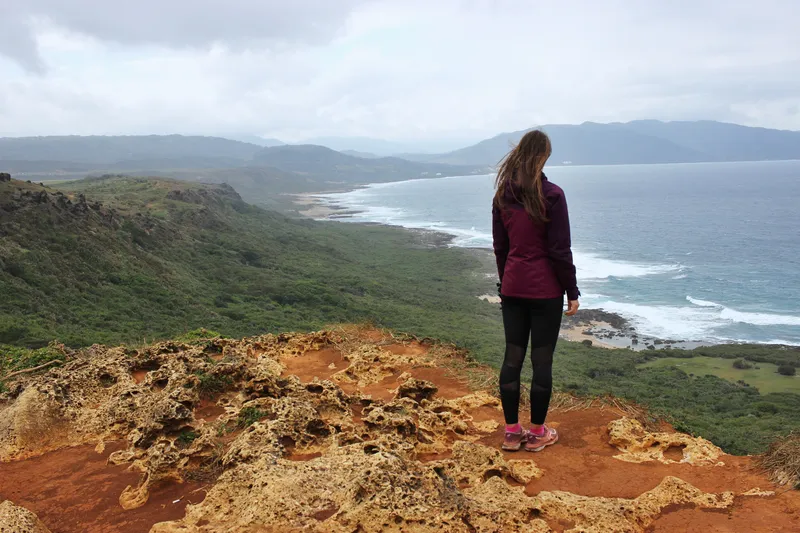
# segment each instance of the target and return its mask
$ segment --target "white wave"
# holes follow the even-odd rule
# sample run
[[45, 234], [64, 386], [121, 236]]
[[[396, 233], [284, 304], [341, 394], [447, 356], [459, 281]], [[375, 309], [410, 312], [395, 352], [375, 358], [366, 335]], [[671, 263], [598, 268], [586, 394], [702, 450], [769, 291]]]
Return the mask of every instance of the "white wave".
[[601, 308], [621, 315], [630, 320], [641, 334], [649, 336], [682, 340], [721, 340], [713, 333], [721, 324], [719, 318], [704, 308], [688, 307], [651, 306], [611, 300], [591, 302], [590, 307]]
[[670, 265], [662, 264], [648, 264], [608, 259], [595, 254], [576, 251], [573, 254], [579, 280], [601, 280], [610, 278], [639, 277], [662, 274], [681, 270], [681, 266], [677, 264]]
[[720, 304], [713, 302], [697, 299], [687, 295], [685, 300], [687, 300], [695, 305], [702, 307], [709, 307], [718, 308], [725, 307]]
[[712, 342], [751, 342], [794, 345], [800, 341], [774, 340], [767, 341], [732, 337], [728, 334], [722, 332], [734, 324], [744, 324], [752, 326], [800, 326], [800, 316], [763, 313], [740, 312], [714, 302], [697, 299], [690, 296], [686, 299], [694, 305], [687, 306], [646, 305], [593, 297], [585, 299], [586, 308], [601, 308], [621, 315], [630, 320], [639, 332], [643, 335], [680, 340], [700, 340]]
[[[471, 224], [469, 228], [450, 225], [440, 219], [426, 220], [425, 214], [415, 213], [412, 205], [402, 209], [374, 205], [381, 200], [375, 194], [375, 190], [393, 186], [400, 182], [395, 183], [374, 185], [350, 192], [316, 195], [324, 202], [344, 207], [358, 212], [345, 220], [352, 222], [373, 222], [416, 229], [430, 229], [454, 235], [453, 245], [461, 247], [492, 247], [492, 236], [490, 228], [482, 230]], [[613, 278], [641, 277], [672, 272], [682, 273], [683, 267], [679, 264], [649, 264], [605, 258], [597, 254], [573, 250], [579, 282], [587, 281], [600, 282]]]
[[679, 274], [677, 275], [672, 277], [673, 280], [678, 280], [687, 278], [687, 274]]
[[696, 306], [713, 309], [717, 311], [717, 316], [720, 320], [762, 326], [800, 326], [800, 316], [775, 314], [773, 313], [761, 313], [737, 311], [718, 303], [714, 302], [697, 299], [687, 295], [686, 299]]
[[780, 326], [800, 326], [800, 316], [782, 315], [767, 313], [740, 312], [729, 308], [723, 307], [720, 314], [721, 319], [742, 323], [763, 326], [777, 325]]

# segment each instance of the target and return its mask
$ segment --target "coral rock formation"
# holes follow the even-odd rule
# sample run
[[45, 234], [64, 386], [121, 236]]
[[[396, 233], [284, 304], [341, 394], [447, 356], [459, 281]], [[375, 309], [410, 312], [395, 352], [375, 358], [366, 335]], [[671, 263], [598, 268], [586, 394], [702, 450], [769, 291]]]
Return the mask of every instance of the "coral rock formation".
[[[665, 463], [681, 462], [696, 465], [708, 465], [723, 464], [718, 460], [723, 454], [722, 450], [709, 441], [701, 438], [675, 432], [671, 433], [660, 432], [652, 433], [645, 430], [641, 423], [633, 419], [625, 417], [608, 424], [610, 443], [623, 453], [615, 457], [623, 461], [638, 463], [650, 461], [658, 461]], [[674, 447], [682, 452], [682, 460], [676, 461], [665, 457], [665, 452]]]
[[50, 530], [41, 523], [35, 514], [23, 508], [16, 506], [9, 501], [0, 502], [0, 532], [5, 533], [50, 533]]

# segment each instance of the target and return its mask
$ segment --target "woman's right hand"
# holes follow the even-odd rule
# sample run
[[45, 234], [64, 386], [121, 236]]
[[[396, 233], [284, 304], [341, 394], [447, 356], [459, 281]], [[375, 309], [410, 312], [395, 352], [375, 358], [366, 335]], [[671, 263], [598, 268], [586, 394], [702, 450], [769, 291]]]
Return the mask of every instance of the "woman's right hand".
[[572, 316], [576, 314], [579, 308], [579, 301], [577, 300], [569, 300], [568, 303], [567, 310], [565, 313], [566, 316]]

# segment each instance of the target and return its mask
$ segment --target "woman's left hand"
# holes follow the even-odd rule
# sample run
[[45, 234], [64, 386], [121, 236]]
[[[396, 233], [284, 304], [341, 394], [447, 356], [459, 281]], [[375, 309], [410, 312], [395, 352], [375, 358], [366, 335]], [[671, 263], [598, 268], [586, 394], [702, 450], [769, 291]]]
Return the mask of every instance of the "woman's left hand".
[[568, 307], [566, 312], [565, 313], [566, 316], [572, 316], [576, 314], [579, 308], [579, 301], [577, 300], [569, 300], [568, 303]]

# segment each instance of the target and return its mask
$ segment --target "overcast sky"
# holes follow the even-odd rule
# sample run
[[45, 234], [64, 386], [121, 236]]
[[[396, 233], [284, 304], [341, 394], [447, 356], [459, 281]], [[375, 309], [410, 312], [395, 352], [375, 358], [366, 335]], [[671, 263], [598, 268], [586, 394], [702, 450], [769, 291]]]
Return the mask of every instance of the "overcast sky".
[[67, 134], [122, 134], [173, 133], [230, 135], [251, 133], [293, 141], [316, 136], [368, 136], [399, 140], [424, 139], [474, 140], [539, 124], [622, 121], [641, 118], [676, 119], [716, 119], [751, 125], [800, 130], [800, 0], [577, 0], [573, 1], [467, 0], [0, 0], [0, 136]]

